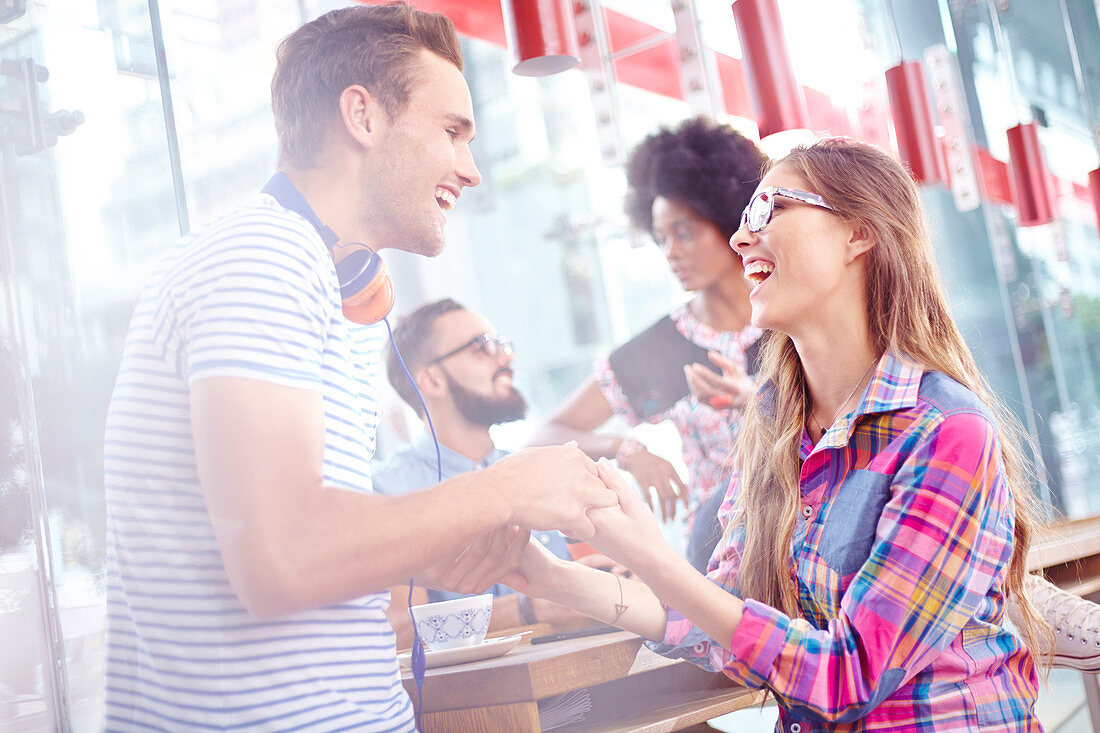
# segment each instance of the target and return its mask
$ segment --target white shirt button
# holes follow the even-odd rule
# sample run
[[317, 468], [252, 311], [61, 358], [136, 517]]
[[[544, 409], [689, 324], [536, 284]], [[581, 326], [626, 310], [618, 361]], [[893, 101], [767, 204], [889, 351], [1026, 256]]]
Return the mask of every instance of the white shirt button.
[[796, 722], [791, 724], [790, 729], [790, 733], [801, 733], [802, 729], [801, 724]]
[[813, 507], [805, 504], [802, 508], [802, 516], [807, 519], [808, 519], [812, 516], [814, 512]]

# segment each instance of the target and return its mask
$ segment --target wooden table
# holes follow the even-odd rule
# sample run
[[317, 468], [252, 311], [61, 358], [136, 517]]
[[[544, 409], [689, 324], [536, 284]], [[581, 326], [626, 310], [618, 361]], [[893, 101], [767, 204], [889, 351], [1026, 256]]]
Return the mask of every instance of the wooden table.
[[1077, 520], [1060, 522], [1039, 527], [1029, 555], [1028, 571], [1040, 570], [1053, 582], [1066, 590], [1085, 597], [1091, 597], [1100, 592], [1100, 516]]
[[[523, 644], [497, 659], [426, 670], [422, 722], [424, 733], [483, 733], [539, 731], [538, 700], [584, 688], [588, 690], [593, 706], [584, 721], [561, 729], [573, 732], [650, 732], [679, 730], [760, 702], [763, 694], [737, 685], [723, 675], [706, 672], [689, 663], [660, 657], [642, 646], [640, 638], [625, 631], [536, 645]], [[403, 682], [415, 704], [416, 692], [411, 673], [405, 672]]]

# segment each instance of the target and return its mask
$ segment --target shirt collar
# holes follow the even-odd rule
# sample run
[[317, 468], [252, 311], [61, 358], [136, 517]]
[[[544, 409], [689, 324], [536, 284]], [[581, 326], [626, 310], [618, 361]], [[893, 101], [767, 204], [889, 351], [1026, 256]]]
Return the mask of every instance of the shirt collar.
[[880, 358], [856, 409], [836, 421], [818, 443], [818, 448], [836, 448], [848, 444], [852, 431], [860, 416], [889, 412], [916, 406], [921, 380], [924, 371], [922, 367], [900, 355], [888, 350]]
[[[483, 461], [479, 462], [474, 461], [454, 451], [441, 443], [439, 445], [442, 474], [444, 479], [486, 467], [508, 454], [499, 448], [494, 447]], [[435, 442], [430, 431], [425, 429], [413, 443], [413, 447], [420, 458], [434, 468], [436, 464], [436, 457]]]

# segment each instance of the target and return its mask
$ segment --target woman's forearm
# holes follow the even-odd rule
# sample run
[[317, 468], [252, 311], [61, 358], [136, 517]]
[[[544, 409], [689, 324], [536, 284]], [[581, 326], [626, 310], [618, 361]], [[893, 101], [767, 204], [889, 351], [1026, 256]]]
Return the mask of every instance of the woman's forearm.
[[722, 647], [728, 649], [734, 633], [742, 618], [744, 603], [741, 599], [714, 583], [690, 565], [686, 560], [672, 551], [658, 553], [645, 567], [636, 568], [649, 591], [692, 623]]
[[667, 612], [657, 597], [645, 584], [635, 580], [623, 579], [611, 573], [564, 561], [558, 564], [554, 579], [540, 591], [541, 597], [572, 608], [594, 619], [611, 624], [654, 641], [663, 641], [667, 619]]

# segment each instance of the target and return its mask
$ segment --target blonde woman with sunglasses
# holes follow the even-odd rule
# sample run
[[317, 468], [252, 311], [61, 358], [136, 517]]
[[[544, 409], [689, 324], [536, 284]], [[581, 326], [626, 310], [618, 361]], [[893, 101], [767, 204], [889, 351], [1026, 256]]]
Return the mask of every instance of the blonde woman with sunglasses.
[[[1005, 597], [1022, 591], [1032, 529], [1029, 498], [1013, 422], [989, 389], [947, 310], [915, 185], [900, 164], [872, 146], [833, 138], [796, 150], [769, 168], [731, 241], [752, 283], [752, 324], [769, 330], [757, 395], [746, 408], [737, 442], [736, 472], [722, 513], [725, 532], [705, 578], [667, 547], [653, 518], [605, 461], [600, 476], [619, 493], [620, 507], [588, 512], [597, 531], [589, 542], [634, 571], [645, 584], [562, 563], [529, 546], [516, 581], [527, 593], [552, 599], [648, 638], [656, 651], [723, 672], [741, 684], [771, 690], [780, 706], [779, 731], [1036, 731], [1037, 668], [1027, 646], [1005, 628]], [[1036, 639], [1050, 632], [1023, 600], [1024, 636]]]

